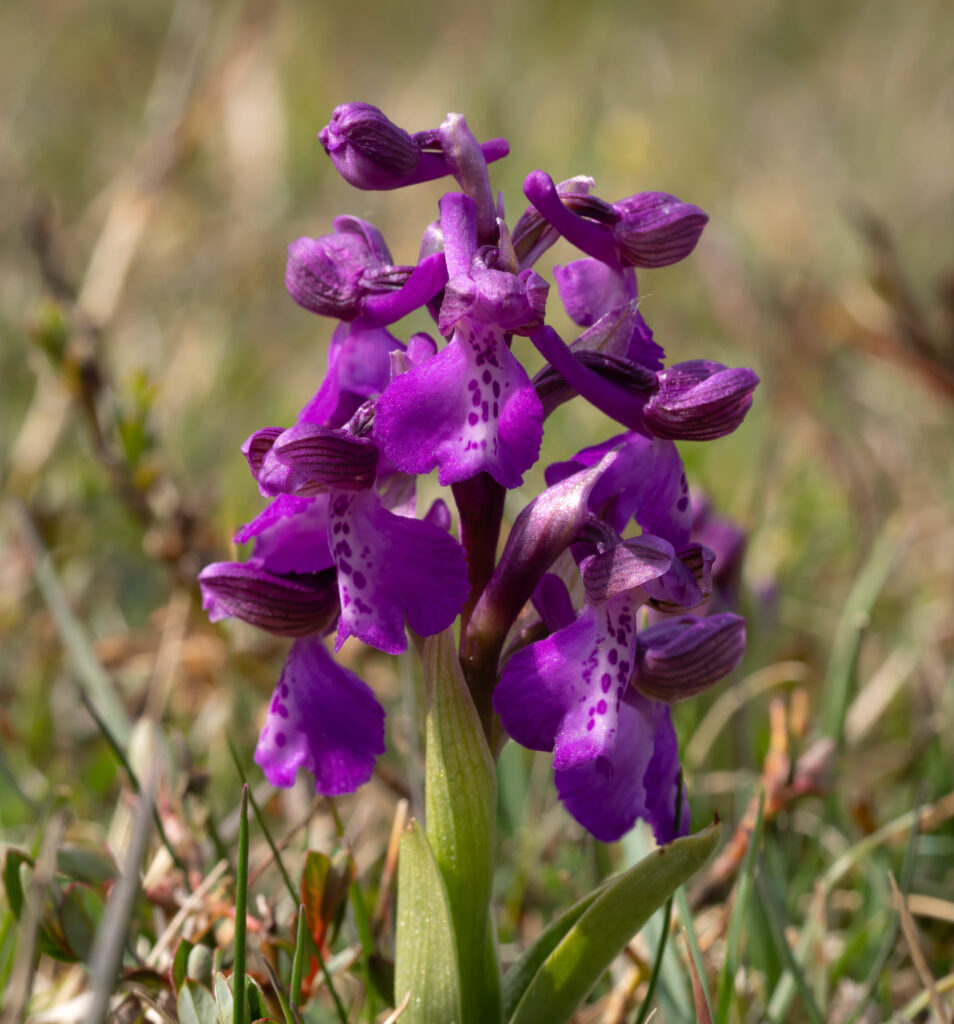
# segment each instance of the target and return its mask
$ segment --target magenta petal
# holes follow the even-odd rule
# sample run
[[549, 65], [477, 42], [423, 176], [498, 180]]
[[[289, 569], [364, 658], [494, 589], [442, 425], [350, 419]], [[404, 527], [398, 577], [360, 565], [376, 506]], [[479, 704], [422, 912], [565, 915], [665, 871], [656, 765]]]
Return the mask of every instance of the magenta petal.
[[342, 427], [366, 399], [384, 390], [390, 378], [390, 353], [395, 350], [403, 350], [404, 346], [384, 328], [366, 328], [360, 322], [356, 324], [342, 324], [335, 330], [328, 356], [328, 372], [319, 391], [300, 412], [298, 421], [333, 427]]
[[240, 544], [255, 539], [253, 555], [247, 562], [279, 575], [291, 573], [315, 573], [331, 567], [333, 563], [327, 537], [329, 496], [303, 497], [283, 494], [270, 503], [260, 515], [242, 528], [235, 536], [235, 541]]
[[549, 486], [584, 468], [597, 464], [608, 451], [617, 451], [616, 460], [593, 489], [589, 502], [591, 510], [624, 535], [630, 519], [635, 518], [644, 531], [665, 538], [679, 551], [688, 541], [692, 514], [688, 486], [679, 454], [674, 442], [648, 438], [635, 432], [616, 436], [598, 445], [583, 449], [567, 462], [550, 464], [544, 474]]
[[[657, 842], [664, 843], [675, 837], [676, 786], [679, 774], [678, 748], [667, 707], [629, 693], [621, 708], [618, 718], [618, 737], [612, 752], [568, 769], [557, 769], [555, 777], [558, 794], [571, 815], [598, 839], [605, 842], [615, 841], [628, 832], [639, 818], [645, 818], [652, 826]], [[688, 809], [683, 802], [679, 835], [688, 831]]]
[[628, 287], [628, 282], [621, 271], [595, 259], [587, 258], [571, 262], [565, 266], [554, 266], [554, 274], [562, 302], [570, 318], [580, 326], [589, 327], [595, 324], [603, 315], [635, 298], [635, 288]]
[[618, 713], [634, 666], [637, 602], [624, 595], [599, 607], [587, 606], [573, 624], [519, 651], [507, 662], [494, 695], [494, 705], [507, 732], [524, 746], [541, 750], [555, 749], [554, 765], [562, 769], [589, 762], [615, 749]]
[[[679, 793], [681, 769], [678, 752], [678, 741], [671, 720], [670, 708], [663, 703], [648, 701], [656, 728], [653, 755], [644, 777], [647, 804], [645, 818], [652, 826], [657, 843], [666, 844], [678, 836], [688, 834], [690, 821], [688, 798], [684, 785]], [[631, 689], [628, 699], [635, 705], [639, 705], [643, 699]], [[678, 808], [678, 824], [676, 818]]]
[[273, 786], [290, 787], [294, 782], [299, 768], [303, 767], [314, 774], [316, 792], [331, 796], [352, 792], [371, 777], [376, 757], [384, 752], [384, 712], [370, 688], [357, 675], [336, 663], [317, 636], [309, 636], [295, 640], [276, 688], [255, 752], [255, 759]]
[[350, 635], [389, 654], [399, 654], [406, 649], [405, 617], [412, 630], [425, 637], [441, 632], [456, 619], [470, 590], [465, 553], [457, 541], [431, 523], [395, 515], [385, 509], [374, 490], [334, 496], [330, 526], [342, 608], [336, 643], [337, 651]]
[[524, 473], [538, 458], [543, 430], [543, 409], [527, 374], [509, 350], [500, 331], [465, 319], [458, 324], [453, 341], [433, 358], [393, 379], [377, 403], [374, 435], [394, 464], [406, 473], [424, 474], [438, 466], [440, 485], [456, 484], [486, 470], [502, 487], [519, 487]]

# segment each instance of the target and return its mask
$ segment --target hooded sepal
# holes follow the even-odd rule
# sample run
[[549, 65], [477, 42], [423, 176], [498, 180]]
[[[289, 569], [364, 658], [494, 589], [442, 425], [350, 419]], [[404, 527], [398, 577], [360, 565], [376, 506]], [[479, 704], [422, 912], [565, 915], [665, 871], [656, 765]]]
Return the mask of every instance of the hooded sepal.
[[277, 635], [295, 637], [326, 630], [338, 614], [339, 604], [334, 572], [329, 570], [320, 573], [284, 576], [277, 575], [247, 563], [226, 562], [207, 565], [198, 576], [203, 606], [213, 622], [229, 617], [236, 617], [256, 627]]

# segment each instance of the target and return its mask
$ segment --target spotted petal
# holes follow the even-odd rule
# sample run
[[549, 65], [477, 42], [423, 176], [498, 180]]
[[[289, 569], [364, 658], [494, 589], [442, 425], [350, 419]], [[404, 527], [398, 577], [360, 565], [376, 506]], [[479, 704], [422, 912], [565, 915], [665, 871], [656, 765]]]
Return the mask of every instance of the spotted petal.
[[316, 792], [331, 796], [354, 791], [371, 777], [376, 757], [384, 752], [384, 712], [368, 686], [357, 675], [336, 663], [317, 636], [306, 636], [295, 641], [285, 664], [255, 751], [255, 759], [272, 785], [288, 787], [293, 784], [299, 768], [303, 767], [314, 774]]
[[621, 702], [634, 667], [638, 599], [625, 593], [600, 606], [587, 606], [573, 624], [519, 651], [508, 661], [494, 694], [494, 705], [508, 734], [525, 746], [540, 750], [555, 750], [554, 764], [561, 769], [591, 763], [614, 750]]
[[537, 461], [543, 432], [542, 406], [526, 372], [510, 351], [499, 328], [465, 318], [458, 323], [452, 341], [434, 357], [393, 379], [377, 403], [374, 436], [394, 464], [406, 473], [424, 474], [438, 466], [440, 485], [458, 483], [486, 470], [500, 485], [513, 489], [522, 483], [523, 473]]
[[374, 489], [355, 493], [337, 492], [333, 496], [329, 527], [342, 607], [335, 649], [339, 650], [349, 635], [390, 654], [406, 651], [405, 617], [413, 630], [424, 637], [441, 632], [456, 619], [470, 590], [465, 553], [457, 541], [433, 523], [399, 516], [386, 510]]
[[667, 706], [644, 698], [630, 689], [619, 711], [617, 740], [613, 749], [593, 760], [557, 770], [555, 776], [558, 794], [571, 815], [598, 839], [605, 842], [615, 841], [631, 829], [639, 817], [647, 820], [653, 829], [657, 842], [664, 843], [688, 831], [688, 808], [684, 799], [681, 803], [679, 830], [675, 828], [676, 796], [679, 773], [678, 747]]

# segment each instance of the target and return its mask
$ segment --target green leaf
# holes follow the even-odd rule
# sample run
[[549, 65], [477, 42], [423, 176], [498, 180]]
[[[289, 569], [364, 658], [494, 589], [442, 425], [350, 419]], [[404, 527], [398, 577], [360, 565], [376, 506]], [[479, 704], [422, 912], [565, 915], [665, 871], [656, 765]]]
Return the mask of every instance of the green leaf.
[[210, 991], [199, 983], [191, 979], [187, 979], [179, 992], [177, 1003], [177, 1010], [180, 1024], [217, 1024], [216, 1003]]
[[174, 989], [178, 991], [181, 987], [187, 975], [187, 966], [190, 954], [193, 948], [193, 944], [188, 939], [181, 939], [177, 947], [171, 970], [171, 977]]
[[234, 1018], [234, 1005], [232, 989], [226, 976], [220, 972], [216, 972], [214, 979], [214, 995], [218, 1024], [233, 1024]]
[[15, 918], [19, 921], [24, 903], [24, 890], [20, 869], [21, 863], [32, 867], [34, 861], [27, 854], [19, 850], [11, 848], [6, 853], [3, 870], [3, 881], [9, 907]]
[[246, 997], [249, 1019], [254, 1022], [269, 1017], [269, 1012], [262, 988], [254, 978], [246, 975]]
[[462, 1024], [489, 1024], [500, 1019], [500, 982], [496, 959], [487, 962], [493, 947], [488, 931], [493, 869], [494, 828], [496, 813], [496, 779], [493, 759], [459, 664], [452, 628], [425, 642], [423, 660], [427, 698], [425, 803], [428, 840], [446, 887], [457, 950], [463, 1011]]
[[208, 987], [212, 985], [213, 975], [213, 956], [209, 948], [203, 944], [197, 944], [188, 953], [186, 963], [186, 977], [199, 982]]
[[90, 886], [76, 883], [65, 890], [59, 913], [61, 927], [67, 945], [76, 958], [85, 962], [89, 962], [95, 937], [104, 908], [103, 900], [97, 891]]
[[568, 909], [556, 920], [551, 923], [504, 975], [502, 984], [504, 1019], [509, 1021], [524, 992], [544, 962], [586, 910], [591, 906], [602, 890], [601, 887], [592, 891]]
[[544, 961], [525, 990], [510, 1020], [510, 1024], [535, 1024], [540, 1021], [557, 1024], [568, 1021], [585, 997], [621, 950], [677, 887], [693, 875], [709, 858], [717, 846], [722, 826], [718, 822], [694, 836], [679, 839], [657, 850], [618, 878], [608, 881]]
[[99, 886], [118, 876], [118, 870], [113, 860], [106, 852], [84, 847], [68, 845], [59, 849], [56, 855], [57, 871], [71, 880]]
[[411, 999], [400, 1024], [448, 1024], [462, 1021], [460, 983], [454, 936], [446, 890], [436, 861], [423, 831], [413, 819], [401, 839], [398, 868], [398, 893], [396, 935], [395, 997], [398, 1002], [410, 991]]

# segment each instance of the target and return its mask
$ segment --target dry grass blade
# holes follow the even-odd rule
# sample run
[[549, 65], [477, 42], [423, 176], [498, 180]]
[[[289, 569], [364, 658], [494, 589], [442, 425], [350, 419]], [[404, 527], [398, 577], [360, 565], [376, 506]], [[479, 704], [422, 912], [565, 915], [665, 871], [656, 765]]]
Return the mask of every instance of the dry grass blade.
[[384, 1020], [383, 1024], [395, 1024], [403, 1014], [409, 1005], [412, 993], [408, 991], [392, 1013]]
[[901, 926], [910, 951], [913, 964], [920, 980], [928, 993], [931, 1007], [937, 1024], [949, 1024], [950, 1017], [938, 991], [935, 979], [932, 975], [921, 947], [916, 925], [892, 872], [888, 874], [889, 881], [895, 905], [900, 917]]
[[379, 938], [386, 921], [394, 875], [396, 871], [400, 838], [407, 822], [409, 803], [405, 798], [397, 802], [382, 873], [377, 901], [372, 915], [371, 924], [372, 933]]
[[[687, 957], [691, 974], [693, 994], [699, 1024], [714, 1024], [704, 987], [692, 953], [690, 949]], [[687, 947], [689, 944], [688, 932], [686, 933]]]
[[93, 947], [90, 970], [93, 999], [88, 1018], [89, 1024], [98, 1024], [106, 1020], [111, 999], [140, 885], [140, 869], [152, 825], [155, 775], [151, 774], [144, 782], [139, 794], [139, 800], [133, 821], [131, 837], [122, 874], [111, 895]]

